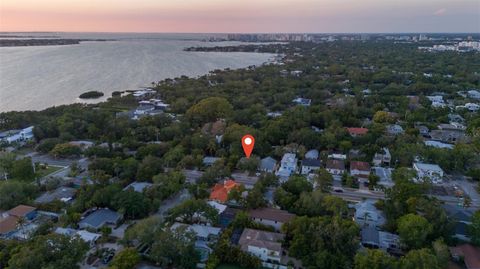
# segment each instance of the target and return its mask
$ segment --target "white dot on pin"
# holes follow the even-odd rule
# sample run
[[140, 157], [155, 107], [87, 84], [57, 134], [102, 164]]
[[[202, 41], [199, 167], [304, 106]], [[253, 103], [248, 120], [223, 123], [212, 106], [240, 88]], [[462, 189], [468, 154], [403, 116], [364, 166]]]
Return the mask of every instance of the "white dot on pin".
[[252, 139], [248, 137], [247, 138], [246, 137], [244, 141], [246, 145], [250, 145], [252, 143]]

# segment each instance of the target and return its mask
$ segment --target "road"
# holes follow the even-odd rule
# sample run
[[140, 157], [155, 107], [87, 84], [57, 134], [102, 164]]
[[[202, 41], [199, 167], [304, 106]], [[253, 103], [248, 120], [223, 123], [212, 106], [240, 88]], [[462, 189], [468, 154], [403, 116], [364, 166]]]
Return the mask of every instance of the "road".
[[382, 192], [374, 191], [360, 190], [348, 188], [342, 188], [343, 192], [339, 192], [331, 191], [331, 194], [335, 196], [341, 197], [343, 199], [347, 201], [354, 202], [359, 202], [365, 199], [371, 199], [376, 200], [385, 199], [385, 194]]

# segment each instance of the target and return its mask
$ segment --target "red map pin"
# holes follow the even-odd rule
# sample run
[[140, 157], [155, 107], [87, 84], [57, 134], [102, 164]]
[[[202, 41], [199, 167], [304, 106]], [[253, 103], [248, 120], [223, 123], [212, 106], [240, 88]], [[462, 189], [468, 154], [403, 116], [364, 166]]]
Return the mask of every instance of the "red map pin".
[[249, 134], [246, 134], [242, 139], [242, 146], [244, 150], [246, 156], [249, 158], [253, 150], [255, 141], [253, 136]]

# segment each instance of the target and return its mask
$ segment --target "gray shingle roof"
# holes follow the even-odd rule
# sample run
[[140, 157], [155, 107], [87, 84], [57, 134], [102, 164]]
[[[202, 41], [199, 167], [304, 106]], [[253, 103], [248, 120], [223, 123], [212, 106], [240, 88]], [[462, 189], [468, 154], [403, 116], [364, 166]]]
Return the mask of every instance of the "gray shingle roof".
[[92, 227], [97, 229], [108, 223], [114, 223], [118, 222], [121, 218], [121, 215], [118, 213], [109, 209], [103, 209], [103, 208], [97, 210], [89, 215], [79, 222], [80, 226], [84, 225]]

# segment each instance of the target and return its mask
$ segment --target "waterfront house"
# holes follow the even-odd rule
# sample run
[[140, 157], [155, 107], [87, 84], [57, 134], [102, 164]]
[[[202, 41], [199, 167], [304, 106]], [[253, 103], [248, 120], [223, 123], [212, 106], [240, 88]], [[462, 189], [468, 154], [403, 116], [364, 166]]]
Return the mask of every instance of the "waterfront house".
[[3, 142], [7, 144], [22, 143], [33, 139], [34, 138], [33, 131], [34, 126], [32, 126], [19, 130], [11, 130], [3, 132], [0, 132], [0, 142]]

